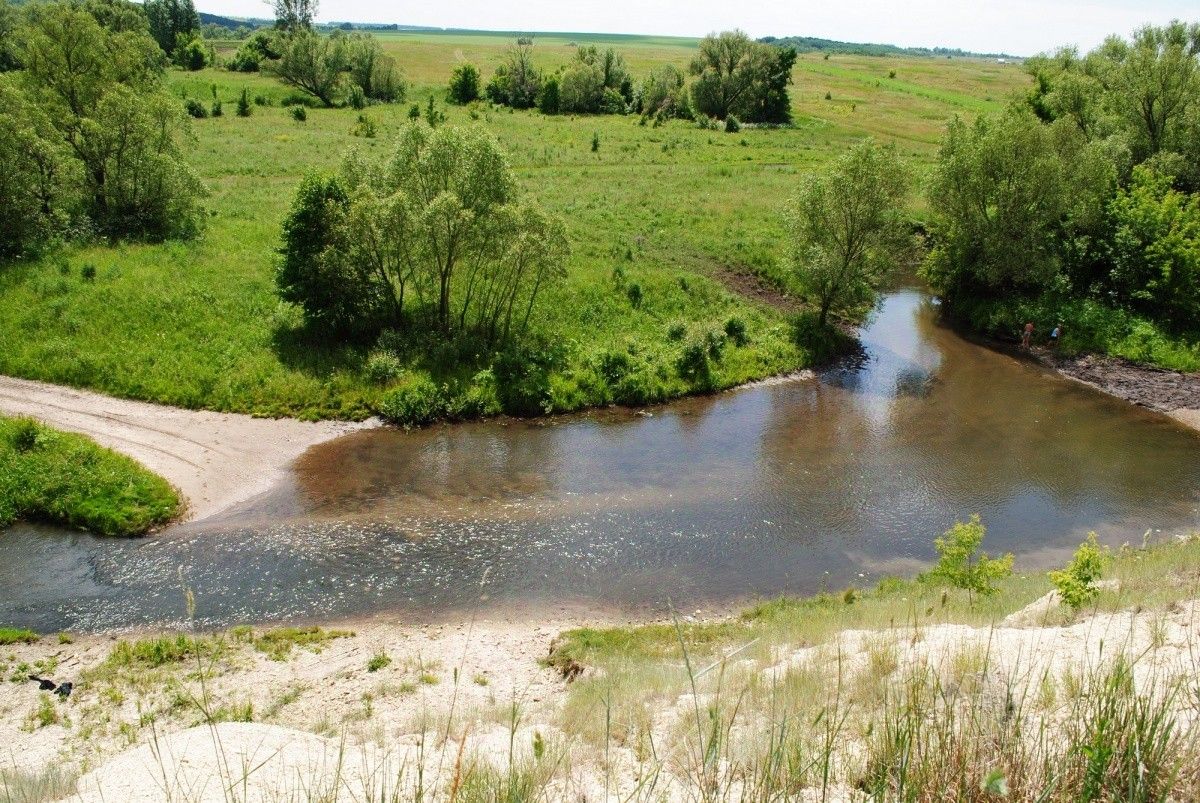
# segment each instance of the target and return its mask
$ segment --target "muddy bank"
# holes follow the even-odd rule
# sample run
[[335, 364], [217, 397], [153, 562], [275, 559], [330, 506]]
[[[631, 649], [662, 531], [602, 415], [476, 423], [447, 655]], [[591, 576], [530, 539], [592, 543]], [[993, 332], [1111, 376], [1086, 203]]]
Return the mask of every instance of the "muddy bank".
[[1049, 350], [1040, 348], [1033, 351], [1033, 356], [1045, 365], [1059, 373], [1139, 406], [1168, 414], [1195, 429], [1200, 429], [1200, 374], [1187, 374], [1139, 365], [1120, 358], [1095, 355], [1065, 357]]
[[109, 397], [101, 394], [39, 382], [0, 376], [0, 414], [32, 417], [56, 428], [89, 436], [99, 444], [133, 458], [172, 483], [186, 497], [188, 519], [202, 519], [232, 507], [272, 487], [283, 476], [292, 462], [311, 446], [352, 431], [369, 427], [374, 423], [306, 422], [290, 419], [259, 419], [244, 415], [182, 409]]

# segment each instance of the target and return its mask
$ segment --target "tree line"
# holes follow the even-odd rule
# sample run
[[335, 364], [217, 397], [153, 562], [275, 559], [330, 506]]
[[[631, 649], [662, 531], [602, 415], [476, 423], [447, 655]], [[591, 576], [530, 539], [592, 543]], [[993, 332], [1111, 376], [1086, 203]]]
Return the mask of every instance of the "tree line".
[[1127, 39], [1113, 36], [1085, 55], [1070, 47], [1025, 62], [1034, 87], [1001, 113], [969, 122], [953, 120], [941, 147], [929, 192], [931, 249], [923, 271], [954, 313], [983, 328], [1010, 331], [1031, 308], [1067, 321], [1067, 334], [1082, 346], [1089, 332], [1126, 314], [1141, 316], [1175, 335], [1191, 337], [1200, 330], [1200, 25], [1173, 22], [1167, 26], [1144, 26]]
[[658, 118], [705, 118], [767, 124], [785, 124], [791, 121], [789, 92], [796, 50], [755, 41], [739, 30], [705, 36], [686, 72], [670, 64], [656, 68], [636, 83], [621, 53], [612, 48], [580, 45], [570, 63], [550, 73], [534, 65], [532, 40], [524, 39], [513, 45], [485, 85], [476, 66], [467, 63], [455, 68], [447, 94], [452, 102], [463, 104], [485, 97], [493, 103], [520, 109], [536, 108], [545, 113], [625, 114], [635, 113]]

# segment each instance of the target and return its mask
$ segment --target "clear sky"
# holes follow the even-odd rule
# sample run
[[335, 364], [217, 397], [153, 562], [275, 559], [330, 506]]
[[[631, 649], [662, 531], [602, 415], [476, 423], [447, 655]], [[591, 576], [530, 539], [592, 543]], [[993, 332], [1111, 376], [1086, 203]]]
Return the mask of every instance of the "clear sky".
[[[402, 2], [383, 0], [322, 0], [318, 19], [325, 21], [376, 22], [495, 30], [601, 32], [696, 36], [737, 26], [754, 36], [808, 35], [846, 41], [887, 43], [905, 46], [945, 46], [977, 51], [1030, 55], [1068, 43], [1088, 50], [1110, 33], [1126, 34], [1145, 22], [1161, 24], [1175, 18], [1200, 22], [1199, 0], [775, 0], [516, 0], [426, 0]], [[197, 0], [197, 9], [211, 13], [263, 17], [271, 16], [270, 6], [262, 0]]]

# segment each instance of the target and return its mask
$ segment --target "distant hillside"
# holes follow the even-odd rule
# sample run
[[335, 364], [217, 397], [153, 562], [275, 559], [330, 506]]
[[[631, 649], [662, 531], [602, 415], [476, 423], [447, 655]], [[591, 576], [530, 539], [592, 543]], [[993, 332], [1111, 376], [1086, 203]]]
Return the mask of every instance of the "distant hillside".
[[243, 27], [253, 28], [273, 25], [275, 21], [258, 18], [233, 18], [199, 11], [198, 15], [202, 25], [213, 25], [233, 30]]
[[782, 47], [792, 47], [801, 53], [820, 52], [875, 56], [902, 55], [989, 58], [1019, 58], [1005, 53], [982, 53], [953, 48], [936, 47], [932, 48], [916, 47], [906, 48], [888, 44], [860, 43], [845, 42], [814, 37], [793, 36], [780, 38], [769, 36], [763, 37], [760, 41]]

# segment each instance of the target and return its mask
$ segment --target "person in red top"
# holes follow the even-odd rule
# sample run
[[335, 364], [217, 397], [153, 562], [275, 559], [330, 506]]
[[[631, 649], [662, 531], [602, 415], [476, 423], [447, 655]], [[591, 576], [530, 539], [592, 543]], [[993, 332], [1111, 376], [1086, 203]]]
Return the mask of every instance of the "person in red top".
[[1034, 325], [1032, 322], [1028, 322], [1024, 328], [1022, 339], [1022, 347], [1028, 350], [1031, 346], [1031, 341], [1034, 330]]

